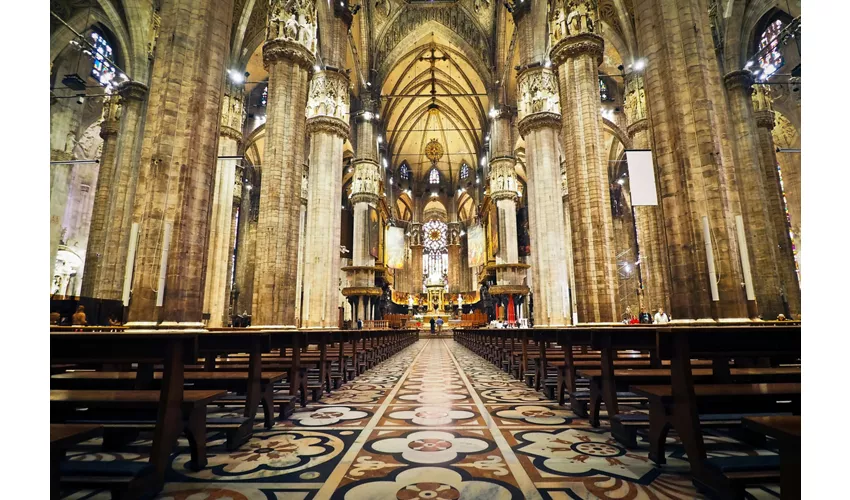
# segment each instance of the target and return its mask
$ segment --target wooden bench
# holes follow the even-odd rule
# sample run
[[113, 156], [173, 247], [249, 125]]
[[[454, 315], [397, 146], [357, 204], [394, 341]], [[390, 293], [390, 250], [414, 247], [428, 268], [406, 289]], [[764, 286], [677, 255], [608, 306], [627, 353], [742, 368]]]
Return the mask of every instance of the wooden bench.
[[[250, 375], [247, 371], [241, 372], [219, 371], [195, 371], [184, 374], [185, 385], [198, 389], [224, 389], [236, 394], [227, 394], [214, 403], [230, 405], [246, 404], [246, 388]], [[136, 372], [102, 372], [77, 371], [51, 376], [51, 389], [132, 389], [137, 387]], [[271, 429], [274, 425], [275, 406], [280, 404], [281, 410], [280, 418], [286, 418], [291, 412], [291, 404], [292, 396], [275, 394], [274, 385], [285, 378], [286, 372], [263, 372], [260, 377], [261, 404], [264, 411], [264, 426]], [[153, 389], [162, 378], [162, 372], [155, 372]]]
[[[155, 413], [160, 401], [160, 390], [50, 390], [51, 420], [55, 422], [99, 424], [104, 427], [104, 447], [110, 447], [110, 429], [151, 429], [156, 427]], [[232, 440], [244, 423], [245, 418], [225, 419], [207, 422], [207, 405], [226, 394], [226, 391], [208, 390], [185, 390], [180, 405], [182, 416], [182, 427], [190, 443], [191, 457], [190, 466], [195, 470], [199, 470], [206, 466], [206, 428], [228, 431], [228, 449], [232, 450], [244, 443]], [[115, 439], [120, 445], [120, 436]]]
[[743, 426], [755, 432], [777, 439], [779, 443], [779, 457], [780, 487], [781, 499], [801, 499], [801, 416], [760, 416], [758, 417], [747, 417], [743, 419]]
[[[729, 359], [758, 358], [772, 360], [799, 359], [801, 354], [801, 326], [759, 325], [746, 327], [726, 326], [658, 329], [658, 350], [662, 359], [671, 359], [671, 383], [669, 393], [656, 387], [650, 393], [661, 401], [667, 400], [666, 406], [669, 410], [669, 418], [655, 418], [655, 429], [663, 430], [661, 425], [671, 425], [677, 432], [690, 462], [693, 482], [699, 489], [721, 498], [742, 499], [747, 485], [775, 481], [777, 476], [775, 464], [762, 461], [734, 464], [707, 458], [699, 417], [707, 405], [713, 412], [737, 401], [736, 408], [745, 412], [762, 411], [776, 411], [783, 399], [792, 403], [781, 405], [798, 415], [801, 384], [723, 384], [704, 386], [694, 384], [691, 363], [692, 358], [714, 360], [714, 376], [728, 377]], [[651, 401], [649, 418], [653, 420]]]
[[[65, 456], [66, 451], [73, 445], [80, 443], [101, 435], [103, 428], [99, 425], [67, 424], [50, 424], [51, 478], [51, 499], [60, 499], [60, 479], [61, 475], [60, 471], [62, 462]], [[149, 464], [145, 464], [151, 473], [153, 469]], [[128, 480], [132, 480], [137, 475], [133, 474]]]
[[[162, 488], [172, 452], [182, 431], [183, 379], [183, 368], [185, 363], [193, 363], [198, 357], [198, 332], [180, 331], [161, 330], [157, 331], [93, 332], [50, 332], [50, 364], [139, 363], [140, 371], [144, 372], [155, 364], [163, 364], [163, 377], [157, 401], [149, 463], [114, 461], [107, 465], [100, 463], [86, 467], [109, 467], [111, 472], [105, 476], [94, 474], [92, 470], [72, 469], [62, 471], [60, 485], [110, 489], [114, 498], [138, 498], [154, 494]], [[66, 462], [63, 466], [82, 467], [78, 464]], [[119, 481], [113, 479], [116, 474], [123, 478]], [[55, 404], [64, 404], [51, 402], [51, 411]], [[93, 403], [87, 403], [87, 407], [93, 407]]]

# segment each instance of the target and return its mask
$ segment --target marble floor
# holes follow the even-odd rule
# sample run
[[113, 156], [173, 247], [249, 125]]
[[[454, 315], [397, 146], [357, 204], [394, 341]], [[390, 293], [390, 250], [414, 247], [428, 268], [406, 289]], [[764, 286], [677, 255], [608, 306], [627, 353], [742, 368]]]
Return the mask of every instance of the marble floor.
[[[630, 451], [614, 442], [605, 424], [599, 429], [503, 372], [450, 339], [422, 339], [322, 400], [296, 412], [269, 431], [258, 425], [251, 441], [236, 452], [225, 451], [222, 437], [210, 434], [208, 442], [209, 466], [198, 473], [188, 469], [189, 451], [182, 446], [174, 455], [166, 487], [157, 498], [177, 500], [359, 499], [597, 499], [680, 499], [701, 498], [691, 484], [686, 456], [671, 436], [666, 466], [658, 469], [649, 459], [646, 445]], [[126, 453], [102, 453], [95, 439], [69, 455], [72, 460], [146, 459], [144, 439], [139, 441]], [[752, 449], [719, 433], [705, 438], [711, 455], [771, 453]], [[748, 489], [748, 498], [779, 498], [778, 486]], [[74, 500], [109, 498], [105, 492], [81, 491], [66, 497]]]

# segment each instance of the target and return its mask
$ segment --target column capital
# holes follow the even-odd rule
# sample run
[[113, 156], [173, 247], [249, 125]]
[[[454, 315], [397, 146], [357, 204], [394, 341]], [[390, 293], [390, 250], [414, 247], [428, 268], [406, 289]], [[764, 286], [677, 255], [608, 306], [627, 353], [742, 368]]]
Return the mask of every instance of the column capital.
[[338, 136], [339, 137], [344, 140], [349, 139], [350, 129], [349, 124], [338, 118], [329, 116], [319, 115], [308, 118], [306, 122], [308, 135], [322, 132]]
[[320, 116], [339, 119], [347, 125], [349, 118], [349, 89], [350, 81], [346, 73], [335, 70], [325, 69], [314, 74], [310, 82], [306, 112], [308, 120]]
[[518, 111], [517, 116], [520, 122], [530, 115], [537, 113], [552, 114], [557, 114], [560, 120], [560, 103], [557, 78], [553, 70], [544, 66], [534, 66], [522, 69], [517, 76], [517, 93]]
[[550, 58], [555, 65], [559, 66], [568, 60], [583, 55], [588, 55], [596, 57], [598, 65], [602, 63], [602, 59], [604, 48], [604, 41], [602, 37], [593, 33], [582, 33], [565, 37], [556, 43], [550, 52]]
[[540, 128], [549, 127], [557, 129], [561, 127], [561, 113], [545, 112], [531, 114], [520, 120], [517, 125], [520, 133], [524, 138], [531, 132]]
[[740, 89], [748, 95], [752, 93], [753, 78], [752, 73], [748, 70], [737, 70], [726, 74], [724, 77], [724, 84], [729, 91], [734, 91]]
[[135, 100], [136, 101], [144, 101], [147, 96], [149, 90], [147, 86], [141, 83], [134, 81], [125, 81], [118, 85], [117, 90], [122, 99], [129, 101]]
[[775, 126], [775, 117], [773, 112], [769, 110], [763, 110], [754, 112], [754, 116], [756, 123], [757, 127], [765, 128], [772, 131]]
[[226, 125], [221, 125], [219, 133], [221, 137], [229, 138], [241, 143], [243, 139], [243, 135], [241, 131]]
[[117, 135], [120, 128], [120, 119], [122, 111], [121, 99], [116, 95], [109, 95], [104, 99], [102, 113], [103, 120], [101, 124], [100, 136], [105, 139], [110, 136]]
[[363, 203], [372, 204], [376, 204], [380, 198], [377, 194], [366, 192], [358, 192], [356, 193], [352, 193], [350, 199], [353, 204]]
[[379, 197], [381, 178], [380, 168], [377, 162], [368, 158], [358, 158], [353, 161], [352, 165], [354, 172], [352, 177], [351, 200], [355, 204], [361, 202], [376, 203]]
[[316, 61], [314, 54], [301, 44], [293, 40], [283, 39], [276, 39], [266, 41], [263, 46], [263, 60], [264, 68], [268, 70], [273, 63], [284, 60], [292, 62], [311, 72]]

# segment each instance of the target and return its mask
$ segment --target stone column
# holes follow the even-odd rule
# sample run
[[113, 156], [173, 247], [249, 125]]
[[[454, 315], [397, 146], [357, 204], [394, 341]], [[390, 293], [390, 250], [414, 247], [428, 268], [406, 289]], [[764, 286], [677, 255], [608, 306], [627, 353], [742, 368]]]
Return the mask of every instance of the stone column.
[[568, 293], [566, 238], [561, 197], [560, 169], [557, 154], [561, 119], [556, 77], [551, 70], [542, 66], [523, 69], [518, 76], [518, 87], [521, 98], [518, 116], [518, 128], [526, 143], [528, 184], [529, 228], [531, 243], [531, 263], [535, 326], [562, 326], [570, 324], [570, 308]]
[[103, 251], [100, 257], [92, 293], [93, 297], [115, 300], [122, 299], [133, 218], [134, 203], [139, 176], [140, 158], [144, 128], [146, 99], [148, 94], [148, 88], [140, 83], [128, 81], [119, 85], [118, 90], [121, 101], [121, 121], [118, 151], [108, 190], [107, 212], [104, 218], [104, 240]]
[[463, 291], [462, 278], [460, 247], [460, 233], [461, 227], [458, 222], [452, 222], [448, 224], [447, 236], [448, 235], [447, 247], [448, 257], [448, 270], [447, 274], [449, 289], [449, 293], [457, 293]]
[[259, 171], [253, 167], [245, 167], [245, 181], [242, 185], [242, 193], [240, 209], [240, 215], [237, 232], [235, 280], [238, 294], [235, 309], [235, 314], [252, 313], [254, 275], [256, 252], [256, 235], [258, 222], [259, 208], [260, 178]]
[[128, 324], [139, 327], [155, 325], [201, 327], [207, 244], [222, 96], [232, 17], [232, 0], [173, 0], [163, 4], [161, 34], [155, 50], [151, 89], [141, 156], [138, 192], [135, 198], [134, 219], [140, 225], [133, 291]]
[[235, 304], [232, 300], [232, 293], [236, 275], [235, 269], [236, 265], [235, 259], [239, 218], [245, 214], [240, 213], [241, 202], [242, 200], [244, 167], [241, 165], [237, 165], [235, 172], [231, 214], [231, 224], [229, 230], [229, 240], [228, 245], [229, 253], [226, 277], [225, 302], [223, 316], [223, 325], [227, 326], [231, 325], [232, 316], [240, 312], [235, 310]]
[[302, 168], [302, 174], [299, 217], [299, 233], [298, 256], [298, 273], [296, 285], [296, 310], [295, 315], [298, 326], [302, 326], [301, 319], [301, 313], [304, 299], [303, 288], [304, 274], [308, 272], [304, 265], [306, 240], [305, 238], [307, 219], [307, 211], [309, 191], [309, 166], [305, 163]]
[[509, 263], [513, 264], [518, 262], [518, 251], [516, 217], [516, 208], [518, 184], [515, 168], [516, 159], [512, 156], [511, 113], [506, 109], [499, 109], [492, 125], [491, 140], [490, 146], [491, 150], [489, 176], [489, 192], [498, 210], [500, 247], [496, 260], [497, 264]]
[[564, 16], [571, 20], [563, 37], [553, 36], [552, 61], [558, 71], [567, 180], [570, 192], [568, 200], [571, 218], [572, 240], [578, 243], [573, 248], [578, 315], [579, 322], [609, 322], [618, 320], [619, 295], [613, 220], [611, 212], [607, 166], [602, 148], [602, 121], [600, 115], [598, 67], [601, 63], [604, 45], [602, 37], [593, 32], [600, 26], [595, 12], [584, 10], [586, 3], [571, 0], [564, 3]]
[[[753, 103], [759, 151], [764, 178], [764, 186], [766, 206], [769, 218], [769, 230], [773, 231], [777, 242], [777, 264], [780, 280], [791, 315], [795, 318], [800, 314], [801, 300], [800, 289], [786, 215], [783, 205], [777, 169], [776, 149], [772, 133], [775, 122], [767, 86], [758, 85], [753, 96]], [[774, 319], [766, 316], [765, 319]]]
[[302, 23], [297, 26], [285, 27], [285, 21], [274, 15], [282, 11], [284, 1], [275, 0], [269, 10], [267, 38], [263, 48], [263, 61], [269, 75], [265, 149], [256, 244], [256, 255], [254, 291], [255, 298], [252, 309], [252, 326], [296, 327], [296, 315], [301, 177], [305, 154], [306, 117], [305, 113], [310, 75], [315, 59], [316, 12], [314, 2], [308, 0], [296, 7]]
[[[669, 277], [666, 245], [664, 237], [660, 204], [656, 206], [634, 206], [640, 263], [639, 267], [643, 286], [644, 305], [649, 313], [660, 306], [669, 311]], [[647, 116], [645, 93], [643, 77], [637, 73], [632, 73], [628, 76], [625, 103], [625, 110], [629, 125], [627, 130], [634, 150], [651, 149], [649, 120]]]
[[104, 252], [106, 218], [108, 214], [108, 202], [116, 164], [121, 109], [120, 98], [116, 95], [110, 95], [104, 99], [103, 108], [103, 117], [100, 134], [103, 141], [88, 240], [82, 283], [81, 296], [88, 297], [94, 297], [94, 290], [98, 275], [102, 256]]
[[305, 272], [303, 278], [303, 294], [302, 327], [335, 328], [338, 324], [338, 293], [340, 273], [340, 254], [339, 249], [341, 218], [339, 198], [342, 188], [343, 145], [349, 134], [349, 81], [347, 76], [339, 71], [327, 69], [314, 75], [311, 85], [307, 108], [307, 127], [310, 134], [310, 180], [308, 191], [307, 218], [305, 230], [304, 260]]
[[[725, 106], [705, 2], [682, 3], [665, 0], [635, 0], [635, 11], [638, 52], [646, 58], [644, 76], [654, 155], [658, 174], [670, 268], [670, 311], [673, 319], [744, 318], [747, 312], [733, 215], [740, 212], [730, 154], [726, 138], [730, 136], [725, 119]], [[704, 219], [708, 223], [716, 288], [711, 283], [707, 246], [705, 242]]]
[[[777, 244], [776, 235], [771, 226], [765, 189], [764, 172], [759, 148], [752, 102], [752, 90], [753, 78], [748, 70], [732, 71], [724, 77], [728, 97], [736, 146], [736, 172], [743, 216], [746, 227], [746, 239], [749, 250], [752, 277], [758, 312], [766, 318], [775, 319], [777, 315], [784, 312], [781, 293], [781, 286], [777, 262]], [[752, 317], [754, 312], [750, 306]]]
[[417, 294], [422, 293], [423, 283], [423, 248], [421, 242], [421, 224], [417, 222], [412, 222], [409, 227], [410, 237], [411, 259], [410, 267], [411, 283], [410, 292]]
[[[240, 160], [231, 158], [220, 159], [215, 158], [215, 178], [205, 280], [204, 311], [210, 315], [208, 327], [220, 327], [228, 322], [226, 317], [229, 298], [227, 294], [229, 275], [227, 271], [232, 260], [232, 225], [234, 192], [236, 180], [236, 171], [239, 167]], [[222, 101], [218, 148], [218, 157], [233, 157], [238, 155], [243, 136], [242, 129], [244, 118], [243, 95], [244, 89], [242, 85], [235, 84], [228, 79], [226, 83]]]
[[[52, 289], [53, 278], [57, 253], [62, 230], [62, 221], [67, 201], [73, 165], [66, 163], [50, 163], [50, 281]], [[73, 108], [62, 102], [67, 100], [52, 99], [51, 124], [51, 139], [50, 162], [65, 162], [73, 160], [73, 149], [76, 143], [76, 131], [79, 126], [78, 117]]]

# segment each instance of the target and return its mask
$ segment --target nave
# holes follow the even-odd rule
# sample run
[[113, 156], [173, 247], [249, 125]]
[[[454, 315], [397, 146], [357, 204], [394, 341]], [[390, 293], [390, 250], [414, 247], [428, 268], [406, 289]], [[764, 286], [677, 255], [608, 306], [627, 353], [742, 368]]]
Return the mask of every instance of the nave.
[[[222, 435], [210, 431], [207, 438], [207, 468], [191, 471], [188, 444], [182, 437], [167, 472], [165, 487], [157, 498], [192, 500], [212, 499], [367, 498], [488, 498], [600, 498], [669, 499], [702, 498], [692, 486], [687, 459], [674, 433], [668, 439], [666, 465], [660, 469], [650, 461], [646, 444], [627, 450], [613, 439], [604, 413], [599, 428], [511, 376], [454, 340], [422, 338], [331, 393], [275, 423], [273, 429], [264, 429], [258, 414], [252, 438], [237, 450], [228, 452]], [[117, 453], [102, 453], [99, 439], [90, 440], [67, 452], [71, 461], [145, 460], [150, 441], [143, 438]], [[709, 456], [737, 456], [773, 453], [745, 445], [725, 434], [708, 429], [705, 435]], [[747, 489], [747, 498], [778, 498], [778, 487]], [[65, 497], [76, 500], [110, 498], [106, 492], [81, 491]], [[240, 416], [234, 409], [211, 409], [210, 417]]]

